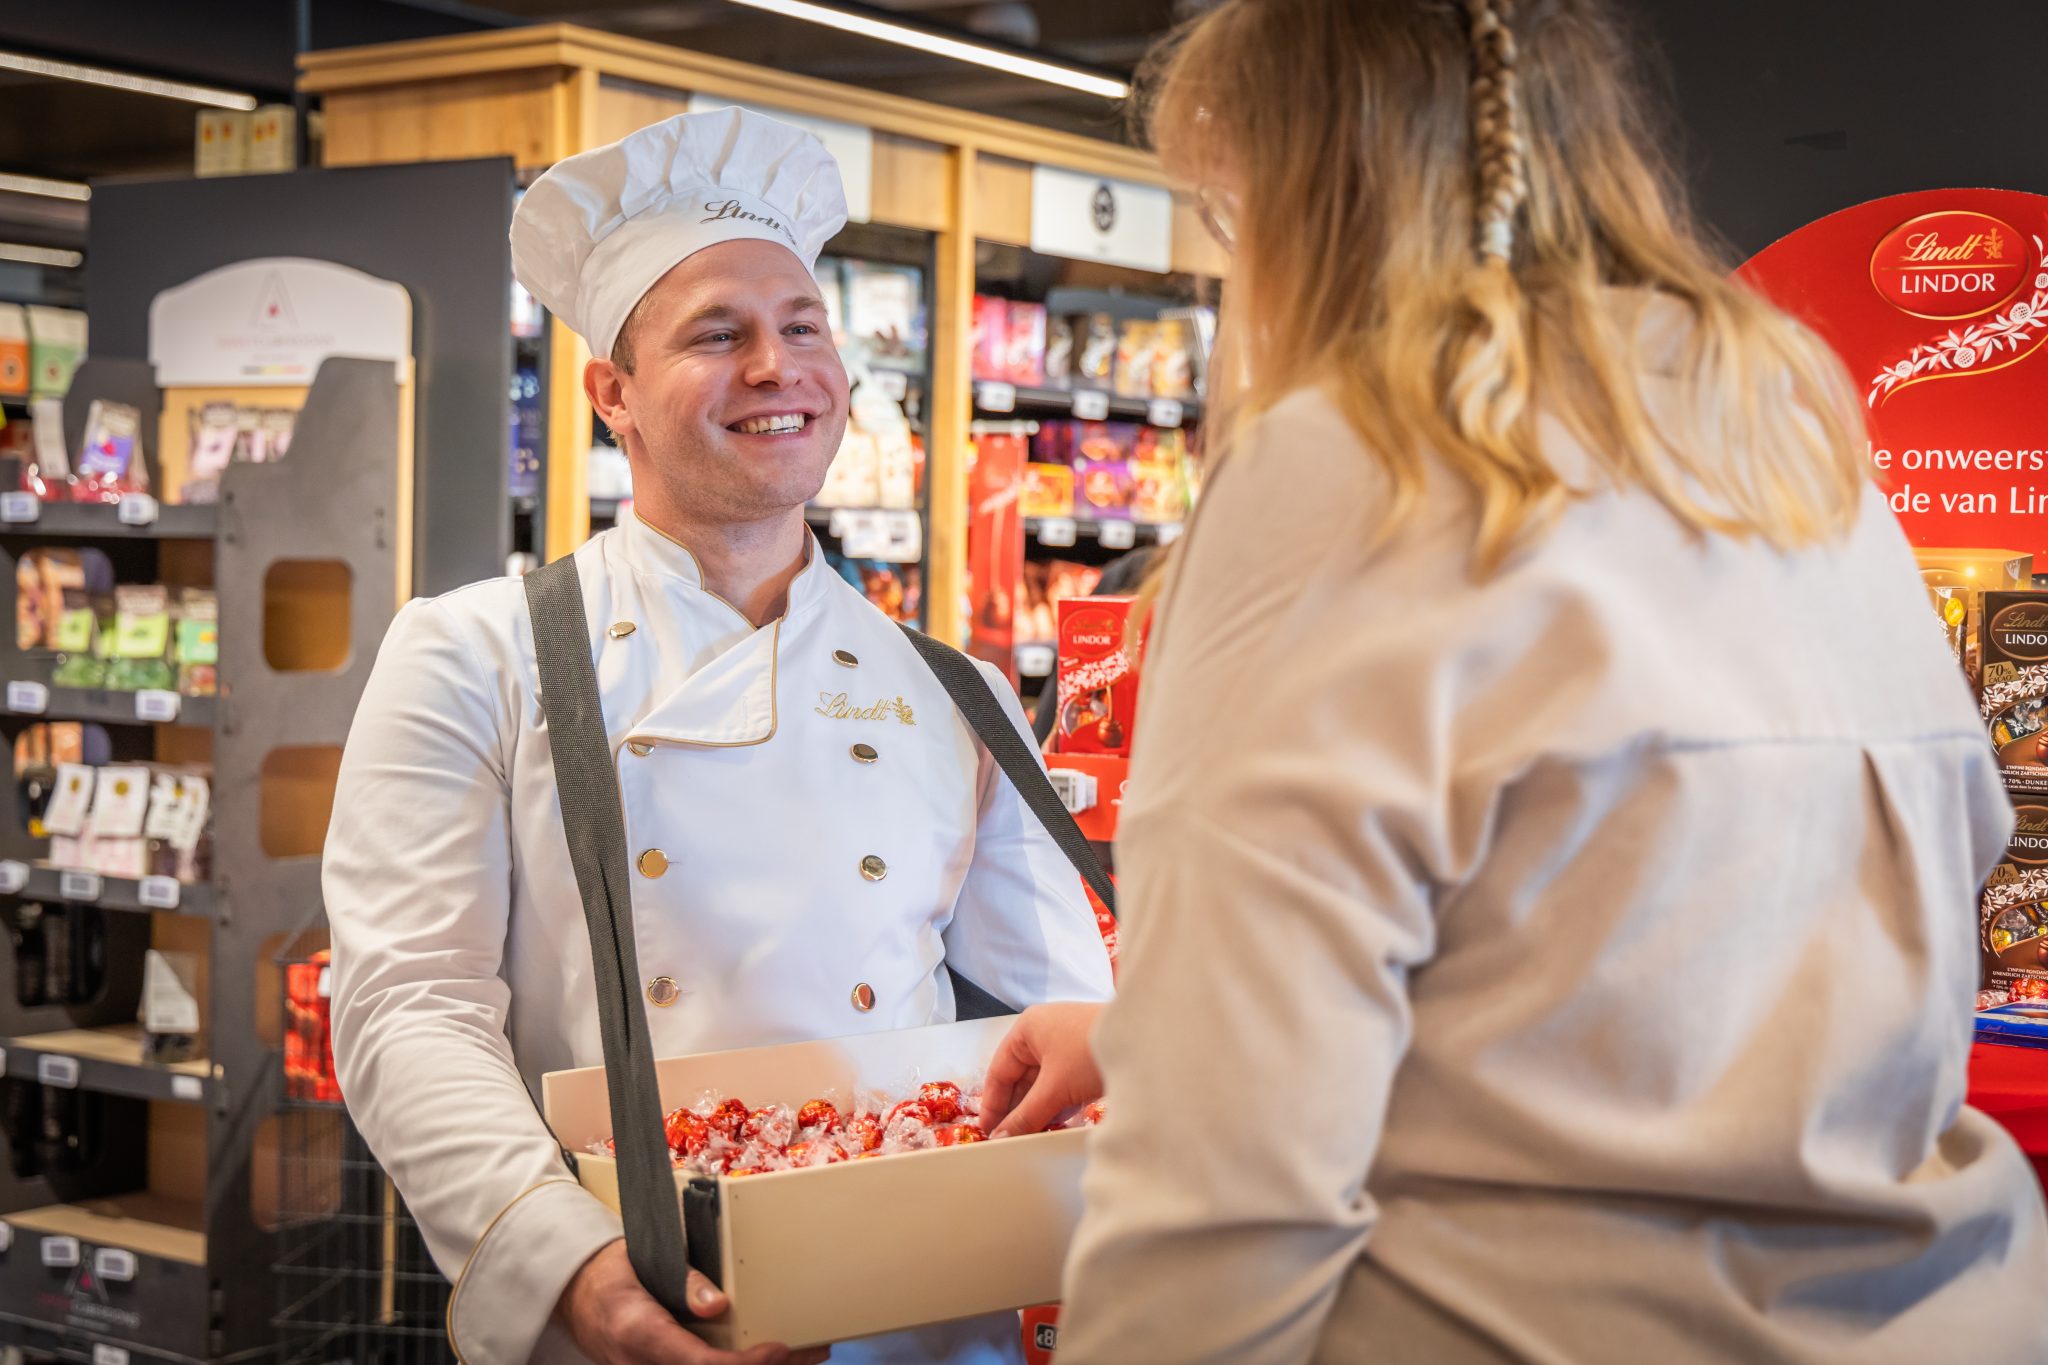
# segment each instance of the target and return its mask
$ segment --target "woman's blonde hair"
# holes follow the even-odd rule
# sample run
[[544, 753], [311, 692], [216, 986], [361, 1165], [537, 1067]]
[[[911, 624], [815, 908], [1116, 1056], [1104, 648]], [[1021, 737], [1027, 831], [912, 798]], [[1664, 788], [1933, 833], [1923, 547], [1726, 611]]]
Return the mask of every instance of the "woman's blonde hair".
[[[1690, 216], [1654, 137], [1627, 40], [1601, 0], [1231, 0], [1170, 38], [1148, 65], [1141, 116], [1170, 173], [1201, 191], [1235, 242], [1210, 393], [1226, 458], [1230, 432], [1290, 391], [1317, 385], [1329, 393], [1391, 479], [1383, 530], [1391, 533], [1421, 492], [1426, 452], [1469, 483], [1481, 508], [1473, 571], [1487, 575], [1527, 536], [1541, 532], [1573, 494], [1544, 452], [1538, 416], [1558, 419], [1589, 449], [1604, 480], [1648, 490], [1689, 527], [1792, 547], [1833, 537], [1854, 524], [1865, 476], [1859, 408], [1834, 355], [1809, 332], [1734, 281]], [[1683, 303], [1694, 319], [1663, 382], [1679, 386], [1674, 412], [1653, 420], [1637, 335], [1611, 287], [1636, 286]]]

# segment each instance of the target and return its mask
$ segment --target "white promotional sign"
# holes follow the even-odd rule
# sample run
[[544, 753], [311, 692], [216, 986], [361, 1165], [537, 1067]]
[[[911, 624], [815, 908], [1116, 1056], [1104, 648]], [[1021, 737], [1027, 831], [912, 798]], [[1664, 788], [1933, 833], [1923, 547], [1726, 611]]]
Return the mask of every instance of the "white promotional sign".
[[330, 262], [294, 256], [246, 260], [208, 273], [159, 294], [151, 303], [149, 357], [163, 387], [220, 386], [308, 386], [323, 359], [336, 356], [392, 361], [403, 381], [411, 352], [411, 307], [404, 287]]
[[791, 125], [816, 135], [839, 164], [850, 222], [863, 223], [870, 221], [873, 148], [873, 132], [867, 127], [788, 111], [765, 105], [746, 104], [726, 98], [699, 94], [690, 96], [689, 112], [698, 113], [736, 106]]
[[1034, 167], [1030, 249], [1043, 254], [1098, 261], [1159, 273], [1170, 271], [1173, 203], [1170, 192], [1163, 188], [1101, 178], [1041, 165]]

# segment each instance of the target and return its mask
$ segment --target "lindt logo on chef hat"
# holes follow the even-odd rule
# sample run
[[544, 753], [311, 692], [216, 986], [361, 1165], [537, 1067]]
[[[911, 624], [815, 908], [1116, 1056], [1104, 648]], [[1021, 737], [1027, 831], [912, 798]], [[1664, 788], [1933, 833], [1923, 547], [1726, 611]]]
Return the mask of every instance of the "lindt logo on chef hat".
[[1915, 317], [1944, 321], [1965, 319], [1993, 311], [2010, 301], [2029, 281], [2036, 267], [2032, 239], [1999, 218], [1973, 211], [1953, 210], [1921, 215], [1894, 228], [1878, 243], [1870, 262], [1870, 278], [1878, 293], [1894, 306]]

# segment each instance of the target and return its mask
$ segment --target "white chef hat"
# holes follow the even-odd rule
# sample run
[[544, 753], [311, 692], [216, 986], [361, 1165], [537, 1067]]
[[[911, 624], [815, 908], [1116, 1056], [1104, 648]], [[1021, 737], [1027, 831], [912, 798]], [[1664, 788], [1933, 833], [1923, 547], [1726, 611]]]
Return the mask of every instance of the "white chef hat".
[[511, 227], [511, 253], [516, 278], [549, 310], [586, 339], [594, 356], [608, 356], [631, 310], [668, 271], [685, 258], [722, 241], [750, 239], [782, 243], [811, 271], [823, 246], [846, 222], [846, 204], [837, 162], [814, 135], [746, 109], [728, 108], [673, 116], [608, 145], [566, 158], [539, 177], [522, 197]]

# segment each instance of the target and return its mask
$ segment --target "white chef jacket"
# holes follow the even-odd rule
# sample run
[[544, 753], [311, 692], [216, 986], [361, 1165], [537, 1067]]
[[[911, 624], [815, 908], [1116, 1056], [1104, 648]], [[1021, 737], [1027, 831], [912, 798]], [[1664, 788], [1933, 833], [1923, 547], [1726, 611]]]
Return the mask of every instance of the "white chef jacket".
[[[1472, 582], [1473, 501], [1441, 466], [1389, 545], [1369, 536], [1387, 491], [1368, 453], [1328, 398], [1302, 392], [1255, 422], [1204, 498], [1155, 636], [1118, 848], [1123, 916], [1119, 992], [1094, 1034], [1110, 1115], [1092, 1141], [1083, 1218], [1069, 1259], [1059, 1356], [1064, 1365], [1293, 1365], [1297, 1362], [1871, 1365], [2037, 1365], [2048, 1360], [2048, 1237], [2039, 1185], [2009, 1135], [1963, 1103], [1977, 972], [1975, 895], [2013, 823], [1987, 739], [1930, 610], [1903, 537], [1875, 488], [1843, 542], [1796, 553], [1690, 534], [1649, 496], [1599, 487], [1569, 434], [1547, 425], [1548, 451], [1590, 493], [1494, 579]], [[1644, 362], [1670, 358], [1683, 318], [1644, 318]]]
[[[685, 547], [632, 517], [575, 552], [631, 856], [635, 943], [655, 1055], [671, 1056], [949, 1022], [956, 1014], [946, 963], [1011, 1005], [1109, 995], [1108, 960], [1076, 873], [979, 744], [899, 629], [825, 565], [815, 542], [781, 619], [759, 628], [703, 587], [701, 568]], [[338, 1076], [356, 1122], [412, 1209], [438, 1265], [455, 1280], [449, 1337], [468, 1365], [581, 1359], [550, 1313], [573, 1271], [620, 1230], [619, 1218], [576, 1184], [530, 1099], [545, 1072], [603, 1062], [585, 918], [564, 839], [523, 584], [502, 578], [406, 605], [391, 627], [356, 715], [340, 774], [322, 875], [334, 946], [333, 1035]], [[838, 1361], [1007, 1361], [1018, 1355], [1016, 1317], [1006, 1315], [838, 1348]], [[1021, 732], [1029, 726], [998, 674], [987, 670]]]

